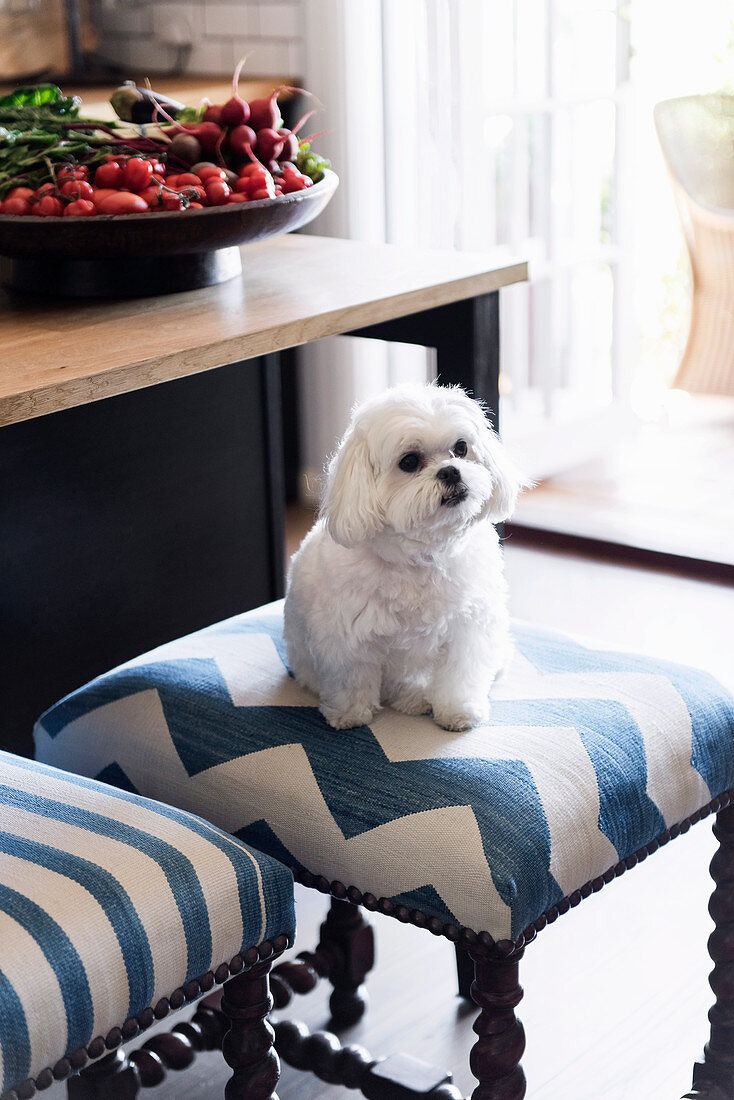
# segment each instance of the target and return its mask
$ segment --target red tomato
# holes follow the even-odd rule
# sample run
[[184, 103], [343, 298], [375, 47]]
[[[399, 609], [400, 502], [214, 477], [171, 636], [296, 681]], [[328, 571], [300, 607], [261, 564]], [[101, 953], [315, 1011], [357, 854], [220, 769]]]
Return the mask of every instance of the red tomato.
[[177, 184], [178, 184], [179, 174], [171, 174], [166, 176], [164, 180], [165, 185], [172, 188], [176, 188]]
[[197, 186], [201, 184], [201, 177], [191, 172], [187, 172], [179, 175], [177, 179], [177, 187], [181, 188], [188, 185], [192, 185]]
[[56, 193], [56, 189], [54, 184], [49, 182], [49, 183], [44, 184], [37, 189], [35, 193], [37, 198], [40, 198], [47, 194], [52, 194], [52, 195]]
[[21, 196], [15, 196], [6, 199], [3, 205], [3, 214], [24, 215], [32, 214], [32, 208], [27, 199]]
[[101, 201], [95, 198], [95, 204], [100, 214], [120, 214], [143, 213], [148, 211], [148, 205], [140, 195], [122, 191], [105, 196]]
[[72, 202], [66, 206], [63, 212], [64, 216], [70, 216], [85, 217], [97, 214], [97, 209], [93, 201], [85, 199], [80, 199]]
[[10, 190], [6, 196], [6, 200], [10, 199], [21, 198], [27, 200], [34, 196], [35, 192], [31, 188], [20, 186]]
[[177, 189], [183, 194], [185, 194], [190, 200], [195, 201], [204, 202], [207, 197], [206, 190], [202, 185], [195, 186], [186, 185]]
[[162, 194], [159, 186], [150, 186], [140, 193], [140, 197], [145, 200], [149, 207], [154, 208], [159, 207], [162, 203]]
[[231, 189], [225, 181], [221, 179], [208, 178], [206, 182], [206, 195], [210, 204], [215, 206], [224, 204], [231, 193]]
[[1, 215], [4, 211], [4, 204], [1, 199], [0, 202], [0, 213]]
[[165, 165], [158, 160], [151, 160], [151, 162], [153, 173], [162, 177], [165, 175]]
[[240, 168], [238, 173], [240, 177], [247, 177], [258, 171], [262, 171], [261, 167], [258, 164], [251, 162], [244, 165]]
[[69, 179], [62, 183], [60, 189], [61, 193], [74, 199], [92, 200], [94, 194], [94, 190], [88, 182], [80, 179]]
[[267, 188], [259, 188], [251, 193], [250, 198], [256, 201], [275, 197], [274, 191]]
[[299, 179], [294, 177], [285, 177], [283, 185], [283, 189], [285, 193], [290, 193], [299, 191], [305, 189], [313, 182], [304, 178]]
[[95, 173], [94, 181], [97, 188], [118, 188], [124, 185], [124, 170], [117, 160], [111, 160], [99, 166]]
[[43, 217], [52, 216], [63, 216], [64, 204], [60, 199], [48, 194], [44, 194], [33, 208], [33, 213]]
[[234, 190], [238, 193], [246, 193], [250, 189], [249, 178], [247, 177], [241, 177], [236, 181]]
[[198, 173], [199, 179], [202, 181], [206, 181], [211, 178], [226, 181], [226, 175], [224, 170], [215, 166], [208, 166], [208, 165], [201, 168]]
[[89, 169], [83, 165], [73, 165], [69, 164], [60, 166], [56, 172], [56, 177], [59, 182], [71, 179], [84, 180], [88, 180], [89, 176]]
[[116, 189], [110, 188], [93, 189], [93, 197], [92, 201], [97, 205], [104, 199], [111, 195], [121, 193]]
[[196, 202], [191, 202], [187, 209], [189, 210], [200, 209], [204, 209], [203, 204]]
[[240, 193], [233, 193], [226, 199], [225, 205], [247, 203], [249, 200], [247, 195]]
[[164, 192], [162, 206], [164, 210], [171, 211], [179, 211], [186, 208], [185, 207], [183, 199], [179, 194], [172, 194], [169, 192]]
[[153, 172], [153, 167], [150, 161], [139, 157], [131, 157], [126, 162], [124, 166], [124, 185], [134, 192], [139, 192], [145, 189], [150, 183]]

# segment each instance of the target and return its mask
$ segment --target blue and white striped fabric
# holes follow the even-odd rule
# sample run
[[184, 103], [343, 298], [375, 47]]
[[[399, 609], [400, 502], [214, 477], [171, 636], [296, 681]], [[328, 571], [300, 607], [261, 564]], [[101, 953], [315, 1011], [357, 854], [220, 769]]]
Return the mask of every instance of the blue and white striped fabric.
[[196, 817], [115, 788], [0, 751], [0, 1093], [11, 1088], [155, 1003], [186, 983], [266, 939], [294, 933], [292, 876], [287, 868]]
[[515, 937], [552, 906], [734, 785], [734, 698], [707, 673], [666, 662], [594, 647], [526, 624], [514, 624], [516, 651], [508, 673], [493, 689], [489, 724], [461, 734], [440, 730], [429, 717], [406, 717], [384, 709], [367, 727], [336, 733], [323, 720], [310, 693], [299, 687], [287, 673], [282, 636], [282, 605], [275, 604], [232, 619], [162, 647], [104, 675], [50, 709], [36, 726], [37, 754], [46, 761], [116, 781], [204, 815], [285, 862], [499, 938]]

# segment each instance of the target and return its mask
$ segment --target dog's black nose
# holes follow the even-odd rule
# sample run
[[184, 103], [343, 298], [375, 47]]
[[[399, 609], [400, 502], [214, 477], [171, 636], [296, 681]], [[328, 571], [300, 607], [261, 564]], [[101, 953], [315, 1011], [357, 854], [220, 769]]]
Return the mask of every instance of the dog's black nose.
[[441, 468], [436, 475], [439, 480], [450, 486], [456, 485], [460, 481], [461, 477], [459, 470], [456, 467], [448, 465]]

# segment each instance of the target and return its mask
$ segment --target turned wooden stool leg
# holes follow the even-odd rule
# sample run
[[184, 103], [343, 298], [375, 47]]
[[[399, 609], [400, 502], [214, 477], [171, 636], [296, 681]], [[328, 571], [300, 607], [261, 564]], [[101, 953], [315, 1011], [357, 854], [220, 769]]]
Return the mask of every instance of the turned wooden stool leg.
[[708, 1013], [711, 1026], [710, 1038], [704, 1049], [704, 1061], [694, 1066], [693, 1089], [685, 1096], [699, 1100], [730, 1100], [734, 1095], [734, 806], [718, 812], [713, 831], [719, 842], [719, 847], [711, 862], [710, 873], [716, 885], [709, 903], [709, 911], [716, 926], [708, 941], [708, 949], [715, 966], [708, 979], [717, 1000]]
[[374, 964], [374, 935], [372, 926], [365, 918], [361, 909], [349, 901], [333, 898], [328, 914], [320, 929], [320, 940], [317, 951], [325, 953], [329, 960], [329, 979], [334, 988], [329, 1001], [333, 1021], [340, 1026], [349, 1026], [362, 1017], [368, 1002], [368, 997], [362, 983]]
[[470, 1054], [470, 1067], [479, 1084], [473, 1091], [471, 1100], [522, 1100], [526, 1093], [526, 1080], [519, 1063], [525, 1048], [524, 1030], [514, 1011], [524, 993], [518, 981], [519, 960], [524, 952], [520, 951], [509, 958], [490, 958], [480, 953], [469, 952], [475, 963], [475, 979], [471, 988], [472, 997], [481, 1010], [473, 1028], [479, 1037]]
[[458, 992], [460, 996], [470, 1001], [472, 1000], [471, 987], [475, 977], [474, 962], [466, 949], [458, 944], [454, 945], [456, 962], [458, 985]]
[[280, 1063], [273, 1046], [274, 1032], [266, 1017], [274, 1004], [269, 988], [268, 973], [272, 964], [267, 961], [256, 965], [252, 970], [236, 976], [226, 983], [221, 1002], [221, 1010], [231, 1023], [231, 1027], [224, 1037], [221, 1048], [225, 1059], [234, 1071], [225, 1088], [225, 1100], [277, 1100], [275, 1090], [280, 1074]]
[[140, 1082], [134, 1067], [129, 1064], [122, 1050], [118, 1049], [93, 1063], [76, 1076], [69, 1078], [67, 1085], [67, 1094], [70, 1100], [134, 1100], [140, 1089]]

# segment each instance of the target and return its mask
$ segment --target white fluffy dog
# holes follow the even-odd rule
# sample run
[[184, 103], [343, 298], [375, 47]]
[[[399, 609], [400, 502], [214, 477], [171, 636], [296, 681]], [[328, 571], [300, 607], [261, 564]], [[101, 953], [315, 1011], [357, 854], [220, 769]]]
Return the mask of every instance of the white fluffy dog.
[[368, 723], [381, 704], [411, 715], [432, 713], [438, 726], [459, 732], [488, 720], [488, 690], [509, 654], [508, 613], [501, 549], [493, 524], [510, 516], [523, 483], [489, 425], [482, 408], [458, 387], [416, 386], [395, 387], [359, 406], [328, 468], [320, 517], [292, 559], [285, 604], [285, 639], [289, 663], [296, 680], [319, 695], [321, 712], [332, 727], [343, 730]]

